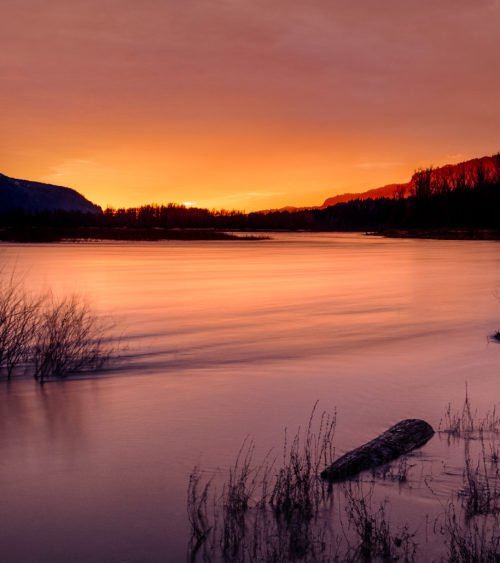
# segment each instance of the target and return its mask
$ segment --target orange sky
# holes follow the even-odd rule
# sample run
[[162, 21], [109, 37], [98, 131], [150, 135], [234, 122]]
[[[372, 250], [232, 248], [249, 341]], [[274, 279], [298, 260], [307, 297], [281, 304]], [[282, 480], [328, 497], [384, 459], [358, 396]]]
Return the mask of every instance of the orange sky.
[[360, 191], [390, 183], [407, 181], [417, 166], [440, 165], [500, 151], [500, 40], [500, 4], [498, 0], [345, 1], [327, 0], [121, 0], [3, 0], [0, 22], [0, 116], [0, 173], [73, 187], [99, 205], [129, 206], [152, 202], [194, 202], [199, 206], [250, 210], [291, 205], [317, 205], [328, 197], [348, 191]]

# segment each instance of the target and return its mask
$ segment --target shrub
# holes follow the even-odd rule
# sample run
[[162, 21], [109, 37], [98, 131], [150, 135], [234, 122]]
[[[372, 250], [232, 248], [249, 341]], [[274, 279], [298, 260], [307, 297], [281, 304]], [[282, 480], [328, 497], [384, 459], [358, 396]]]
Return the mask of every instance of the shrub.
[[5, 368], [9, 379], [17, 366], [28, 360], [31, 346], [36, 331], [43, 298], [35, 298], [29, 295], [20, 284], [15, 283], [13, 279], [6, 285], [0, 285], [0, 368]]
[[58, 299], [49, 294], [34, 295], [26, 290], [22, 284], [15, 282], [12, 277], [7, 283], [0, 283], [0, 369], [5, 370], [9, 379], [18, 367], [24, 366], [26, 371], [31, 373], [42, 383], [49, 377], [64, 377], [71, 373], [82, 371], [94, 371], [102, 368], [112, 356], [114, 349], [111, 341], [106, 338], [108, 327], [92, 310], [84, 298], [76, 295]]
[[58, 300], [50, 297], [40, 312], [33, 344], [34, 377], [42, 381], [50, 376], [63, 377], [71, 373], [82, 371], [94, 371], [102, 368], [111, 355], [111, 350], [105, 343], [105, 327], [91, 310], [87, 303], [76, 295]]

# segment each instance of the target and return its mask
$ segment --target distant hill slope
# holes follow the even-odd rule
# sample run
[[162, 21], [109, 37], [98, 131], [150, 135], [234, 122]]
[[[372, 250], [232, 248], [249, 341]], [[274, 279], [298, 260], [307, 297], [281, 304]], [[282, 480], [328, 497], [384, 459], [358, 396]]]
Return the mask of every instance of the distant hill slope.
[[344, 203], [356, 199], [364, 200], [372, 198], [373, 199], [385, 197], [392, 197], [395, 195], [399, 195], [404, 196], [408, 195], [410, 187], [410, 183], [404, 184], [392, 184], [370, 190], [360, 193], [347, 193], [327, 198], [319, 208], [322, 209], [335, 205], [338, 203]]
[[[445, 178], [452, 180], [451, 185], [455, 182], [461, 182], [467, 185], [473, 184], [475, 176], [480, 172], [487, 179], [492, 177], [500, 171], [500, 160], [496, 155], [472, 159], [456, 164], [449, 164], [441, 167], [433, 168], [431, 172], [431, 182], [436, 184]], [[378, 199], [379, 198], [406, 197], [410, 195], [414, 192], [415, 182], [418, 175], [418, 170], [413, 176], [409, 182], [401, 184], [391, 184], [381, 187], [358, 193], [346, 193], [331, 197], [326, 199], [323, 204], [318, 206], [300, 207], [287, 206], [279, 209], [267, 210], [262, 211], [262, 213], [269, 213], [275, 211], [286, 211], [290, 212], [301, 211], [311, 209], [323, 209], [341, 203], [345, 203], [354, 200]]]
[[70, 188], [60, 186], [25, 180], [16, 179], [0, 174], [0, 213], [20, 209], [30, 212], [35, 211], [53, 211], [57, 210], [72, 211], [78, 211], [84, 213], [102, 213], [102, 209], [88, 200], [76, 191]]
[[323, 209], [341, 203], [345, 203], [357, 199], [361, 200], [370, 199], [374, 199], [386, 197], [390, 198], [396, 195], [405, 197], [409, 194], [411, 182], [404, 184], [392, 184], [377, 188], [371, 189], [367, 191], [358, 193], [346, 193], [337, 195], [326, 199], [322, 205], [316, 206], [300, 207], [288, 206], [277, 209], [270, 209], [261, 211], [261, 213], [281, 212], [285, 211], [292, 212], [314, 209]]

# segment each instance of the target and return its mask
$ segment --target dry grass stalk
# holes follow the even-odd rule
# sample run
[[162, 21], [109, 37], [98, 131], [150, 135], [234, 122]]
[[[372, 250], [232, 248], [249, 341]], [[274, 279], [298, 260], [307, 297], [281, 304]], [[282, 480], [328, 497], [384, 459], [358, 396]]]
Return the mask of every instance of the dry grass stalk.
[[210, 480], [200, 489], [201, 472], [195, 467], [189, 477], [188, 494], [188, 516], [191, 528], [195, 552], [206, 539], [211, 529], [209, 522], [207, 507], [208, 494], [210, 486]]
[[209, 522], [206, 504], [210, 482], [201, 488], [199, 471], [195, 468], [191, 475], [188, 490], [188, 515], [192, 532], [191, 555], [200, 548], [200, 543], [205, 542], [209, 532], [213, 537], [212, 545], [219, 545], [223, 561], [334, 561], [333, 555], [326, 556], [327, 543], [323, 539], [321, 528], [310, 524], [311, 518], [317, 514], [321, 500], [327, 495], [325, 482], [318, 477], [323, 465], [331, 462], [333, 455], [332, 441], [337, 417], [323, 413], [320, 417], [317, 431], [314, 430], [317, 403], [313, 408], [303, 441], [299, 428], [289, 450], [285, 442], [283, 464], [276, 472], [273, 463], [269, 463], [269, 453], [260, 465], [253, 464], [254, 444], [246, 439], [230, 469], [220, 497], [215, 499], [214, 520]]
[[283, 464], [278, 473], [270, 499], [270, 504], [278, 514], [289, 516], [299, 510], [303, 518], [310, 518], [317, 514], [320, 503], [325, 497], [327, 485], [319, 476], [322, 467], [331, 464], [334, 455], [333, 444], [333, 439], [336, 423], [336, 413], [330, 416], [323, 412], [320, 418], [319, 429], [316, 434], [313, 430], [313, 424], [317, 403], [313, 408], [304, 438], [302, 440], [300, 427], [293, 440], [289, 449], [287, 447], [286, 433], [283, 457]]
[[407, 483], [410, 470], [416, 465], [408, 462], [408, 456], [404, 456], [392, 463], [387, 464], [379, 468], [375, 468], [372, 472], [374, 478], [402, 483]]
[[370, 561], [377, 559], [384, 561], [403, 561], [408, 562], [416, 560], [417, 546], [414, 540], [415, 533], [410, 533], [408, 525], [401, 525], [395, 533], [386, 514], [385, 504], [381, 503], [375, 510], [372, 506], [373, 483], [369, 491], [365, 492], [360, 481], [345, 482], [342, 487], [346, 501], [345, 507], [349, 525], [353, 527], [359, 540], [359, 544], [355, 548], [350, 557], [354, 560]]
[[499, 468], [496, 466], [493, 474], [488, 470], [487, 461], [487, 456], [482, 432], [480, 436], [481, 446], [481, 454], [477, 460], [473, 460], [470, 454], [470, 446], [468, 441], [465, 442], [465, 465], [463, 473], [463, 488], [458, 492], [464, 504], [466, 516], [468, 518], [480, 514], [491, 514], [500, 511], [500, 488], [499, 484], [500, 478]]
[[498, 518], [482, 518], [479, 522], [476, 518], [465, 526], [459, 522], [454, 505], [450, 504], [446, 512], [445, 519], [445, 532], [448, 538], [448, 554], [447, 559], [449, 563], [498, 563], [500, 560], [500, 527]]
[[492, 434], [500, 434], [500, 417], [495, 406], [483, 416], [478, 415], [477, 410], [473, 410], [468, 393], [468, 387], [466, 383], [466, 390], [464, 403], [460, 411], [453, 411], [450, 402], [445, 411], [444, 418], [440, 422], [438, 431], [453, 437], [459, 437], [470, 438], [481, 432], [485, 433], [488, 432]]
[[[360, 482], [353, 481], [332, 485], [343, 491], [343, 495], [329, 496], [330, 491], [319, 488], [315, 478], [333, 456], [331, 441], [335, 427], [335, 417], [321, 416], [318, 431], [314, 432], [315, 405], [305, 432], [298, 431], [290, 445], [285, 441], [282, 465], [276, 471], [273, 464], [253, 465], [254, 444], [246, 440], [229, 472], [227, 481], [219, 498], [214, 497], [213, 517], [209, 518], [207, 509], [208, 483], [203, 487], [200, 483], [199, 473], [189, 482], [188, 513], [192, 530], [191, 553], [192, 559], [203, 544], [203, 561], [268, 562], [387, 561], [409, 561], [422, 560], [416, 541], [416, 535], [405, 522], [395, 526], [388, 517], [388, 502], [374, 503], [371, 498], [376, 485], [373, 480], [367, 492]], [[494, 433], [495, 410], [479, 424], [467, 397], [457, 426], [466, 446], [463, 487], [459, 493], [460, 503], [450, 503], [436, 521], [433, 532], [442, 542], [442, 548], [448, 550], [445, 560], [455, 563], [477, 562], [496, 563], [500, 562], [500, 496], [498, 466], [487, 453], [482, 428], [488, 427]], [[406, 458], [385, 468], [385, 478], [405, 483], [410, 467]], [[481, 438], [481, 454], [476, 462], [470, 454], [472, 432]]]

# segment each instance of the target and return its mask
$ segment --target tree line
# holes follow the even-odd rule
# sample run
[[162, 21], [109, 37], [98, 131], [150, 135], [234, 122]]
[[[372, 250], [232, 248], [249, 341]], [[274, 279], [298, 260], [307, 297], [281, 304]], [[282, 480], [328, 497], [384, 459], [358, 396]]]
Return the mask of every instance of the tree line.
[[108, 208], [101, 214], [86, 214], [65, 211], [29, 212], [18, 210], [0, 215], [0, 227], [52, 227], [61, 228], [88, 227], [141, 229], [148, 228], [179, 229], [255, 230], [364, 231], [384, 231], [394, 229], [408, 230], [419, 229], [448, 229], [453, 230], [476, 229], [500, 229], [500, 153], [490, 158], [436, 169], [428, 168], [419, 170], [413, 175], [407, 193], [396, 193], [393, 197], [362, 200], [358, 199], [324, 208], [294, 211], [246, 212], [234, 210], [211, 210], [175, 204], [155, 205], [118, 209]]

